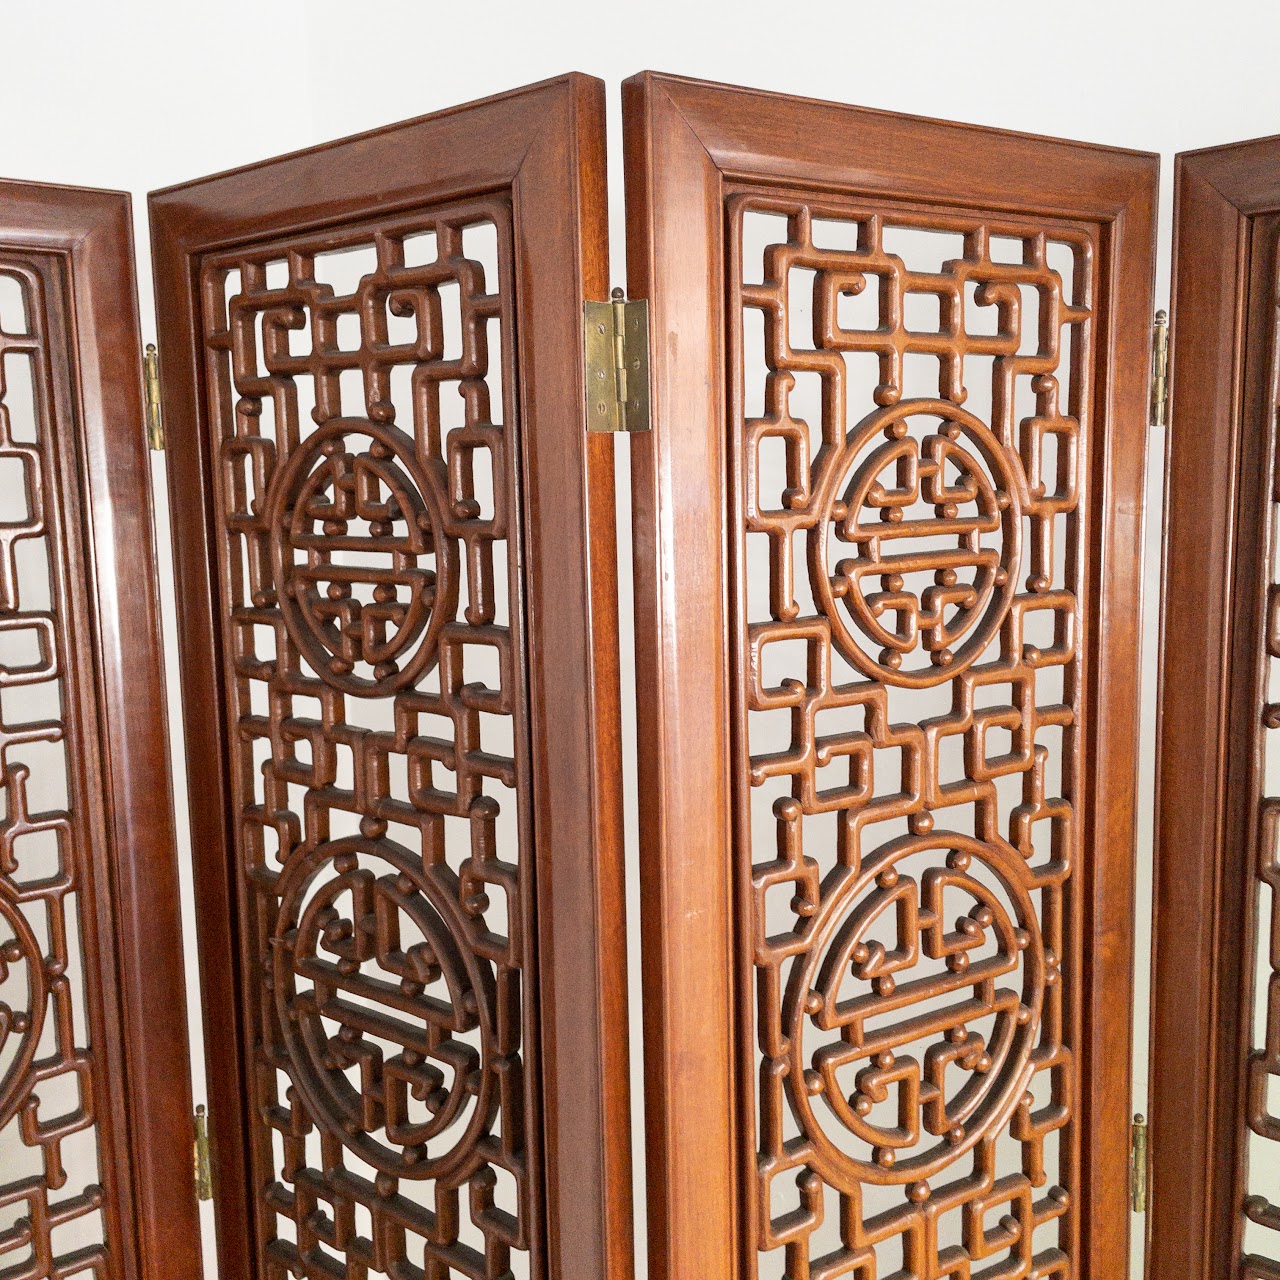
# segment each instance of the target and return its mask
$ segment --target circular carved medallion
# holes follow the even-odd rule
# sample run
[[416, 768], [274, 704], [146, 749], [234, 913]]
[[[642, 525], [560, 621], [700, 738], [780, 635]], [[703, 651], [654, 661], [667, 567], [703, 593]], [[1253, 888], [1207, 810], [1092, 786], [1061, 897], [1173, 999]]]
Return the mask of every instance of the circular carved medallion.
[[782, 1010], [789, 1054], [788, 1086], [794, 1111], [831, 1185], [850, 1187], [856, 1182], [905, 1183], [925, 1179], [1004, 1124], [1028, 1087], [1046, 983], [1057, 981], [1057, 958], [1046, 954], [1018, 858], [962, 835], [938, 833], [895, 841], [830, 890], [805, 930], [805, 950], [790, 973]]
[[457, 590], [457, 549], [443, 530], [443, 466], [425, 467], [416, 459], [413, 440], [396, 427], [358, 419], [336, 419], [318, 428], [293, 451], [273, 484], [272, 553], [280, 606], [291, 640], [318, 674], [348, 693], [384, 697], [411, 682], [434, 662], [438, 632], [452, 612]]
[[875, 412], [849, 432], [842, 446], [820, 460], [819, 519], [809, 539], [810, 572], [816, 600], [831, 622], [834, 639], [847, 658], [865, 674], [888, 683], [919, 687], [946, 681], [980, 656], [997, 632], [1015, 592], [1021, 540], [1020, 466], [983, 423], [951, 402], [914, 399]]
[[492, 1122], [498, 1104], [494, 1087], [495, 985], [492, 969], [466, 943], [461, 907], [408, 850], [385, 838], [347, 838], [296, 854], [281, 876], [279, 913], [273, 933], [271, 986], [292, 1079], [313, 1118], [375, 1169], [401, 1178], [446, 1178], [456, 1185], [476, 1161], [475, 1142]]
[[5, 996], [0, 1002], [0, 1128], [7, 1124], [28, 1092], [28, 1072], [42, 1033], [48, 994], [44, 962], [38, 941], [18, 906], [0, 892], [0, 990]]

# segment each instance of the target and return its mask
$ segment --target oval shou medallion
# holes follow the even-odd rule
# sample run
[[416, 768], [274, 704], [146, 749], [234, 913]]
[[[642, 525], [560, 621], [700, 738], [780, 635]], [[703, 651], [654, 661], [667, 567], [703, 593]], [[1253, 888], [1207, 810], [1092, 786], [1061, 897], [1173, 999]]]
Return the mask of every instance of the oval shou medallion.
[[1035, 912], [1018, 871], [1002, 851], [955, 835], [903, 839], [866, 860], [860, 875], [846, 874], [825, 888], [820, 907], [804, 931], [804, 960], [793, 968], [782, 1005], [791, 1053], [787, 1074], [790, 1104], [814, 1142], [814, 1157], [833, 1186], [865, 1179], [917, 1184], [913, 1195], [924, 1196], [923, 1180], [942, 1169], [1007, 1120], [1014, 1106], [1024, 1104], [1044, 989], [1057, 961], [1044, 953]]
[[[842, 653], [865, 674], [896, 684], [928, 684], [948, 679], [982, 653], [1002, 622], [1015, 589], [1021, 532], [1019, 483], [997, 441], [983, 423], [955, 405], [939, 401], [906, 401], [872, 414], [850, 433], [842, 448], [821, 453], [815, 467], [823, 518], [810, 535], [811, 572], [820, 603]], [[913, 435], [912, 424], [923, 419], [930, 425]], [[908, 662], [917, 652], [928, 661], [920, 664]], [[924, 517], [907, 514], [926, 507]]]
[[289, 459], [273, 486], [273, 561], [282, 612], [291, 640], [330, 681], [355, 694], [386, 695], [411, 682], [435, 658], [437, 634], [453, 603], [457, 576], [456, 547], [444, 536], [442, 510], [446, 481], [436, 473], [443, 467], [420, 467], [413, 456], [413, 439], [393, 426], [341, 419], [315, 430]]
[[1079, 926], [1066, 888], [1077, 860], [1078, 585], [1083, 561], [1077, 510], [1087, 431], [1094, 246], [1090, 231], [803, 198], [742, 194], [731, 197], [730, 333], [742, 382], [732, 389], [739, 525], [739, 739], [745, 744], [740, 888], [749, 907], [756, 1046], [742, 1073], [754, 1081], [756, 1242], [760, 1277], [967, 1276], [989, 1266], [1009, 1275], [1071, 1275], [1076, 1034], [1068, 994], [1077, 971]]
[[[403, 1177], [466, 1176], [483, 1160], [475, 1139], [493, 1122], [500, 1085], [520, 1085], [521, 1069], [517, 1043], [498, 1053], [494, 974], [473, 952], [466, 936], [467, 913], [482, 914], [484, 898], [458, 903], [458, 887], [443, 867], [424, 872], [421, 859], [386, 839], [350, 839], [322, 845], [292, 861], [282, 878], [280, 913], [271, 939], [275, 963], [270, 979], [293, 1080], [324, 1127], [376, 1169]], [[367, 821], [371, 831], [386, 825]]]

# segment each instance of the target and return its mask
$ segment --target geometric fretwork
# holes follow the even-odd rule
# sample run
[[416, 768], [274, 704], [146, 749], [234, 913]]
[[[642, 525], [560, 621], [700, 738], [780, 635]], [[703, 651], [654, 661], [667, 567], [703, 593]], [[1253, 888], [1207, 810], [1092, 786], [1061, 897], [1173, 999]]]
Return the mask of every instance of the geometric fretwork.
[[735, 266], [728, 304], [734, 378], [730, 483], [738, 505], [738, 703], [743, 709], [741, 890], [751, 898], [749, 959], [756, 1009], [754, 1053], [742, 1060], [754, 1087], [756, 1176], [750, 1189], [760, 1275], [798, 1280], [1078, 1276], [1071, 1252], [1075, 1158], [1078, 932], [1069, 884], [1079, 858], [1080, 754], [1082, 501], [1088, 445], [1095, 244], [1087, 228], [854, 205], [825, 198], [743, 193], [728, 203]]
[[263, 1276], [361, 1280], [368, 1276], [495, 1279], [528, 1272], [535, 1215], [531, 998], [526, 699], [518, 583], [520, 502], [510, 206], [492, 198], [206, 257], [201, 279], [206, 367], [215, 456], [246, 998], [252, 1015], [251, 1124]]
[[99, 984], [94, 947], [85, 943], [83, 910], [92, 916], [91, 821], [77, 779], [89, 768], [91, 731], [82, 724], [73, 690], [88, 675], [74, 669], [67, 577], [68, 542], [77, 536], [74, 520], [64, 517], [57, 449], [73, 447], [67, 423], [55, 423], [50, 375], [51, 345], [65, 340], [51, 331], [45, 277], [21, 261], [0, 260], [0, 1275], [17, 1277], [114, 1276], [124, 1274], [107, 1244], [105, 1169], [99, 1142], [97, 1091], [106, 1087], [93, 1046], [97, 1030], [88, 992]]

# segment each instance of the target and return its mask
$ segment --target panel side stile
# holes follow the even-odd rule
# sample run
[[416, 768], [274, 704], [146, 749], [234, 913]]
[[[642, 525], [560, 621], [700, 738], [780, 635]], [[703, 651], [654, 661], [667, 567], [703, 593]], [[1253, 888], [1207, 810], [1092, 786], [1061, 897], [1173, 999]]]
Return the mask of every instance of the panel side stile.
[[652, 432], [633, 441], [632, 476], [637, 679], [638, 787], [641, 797], [647, 1149], [650, 1265], [656, 1277], [731, 1277], [745, 1243], [737, 1229], [732, 1125], [735, 1112], [732, 981], [727, 971], [701, 962], [703, 953], [726, 954], [733, 934], [729, 864], [731, 818], [725, 750], [726, 671], [722, 426], [720, 269], [710, 248], [721, 227], [719, 178], [707, 154], [661, 87], [639, 78], [624, 85], [629, 294], [650, 300]]
[[175, 406], [201, 403], [205, 390], [195, 269], [185, 246], [181, 221], [167, 210], [152, 208], [150, 217], [166, 438], [166, 465], [176, 586], [175, 598], [186, 749], [202, 1016], [206, 1042], [205, 1069], [219, 1272], [234, 1276], [252, 1276], [256, 1251], [246, 1124], [241, 1105], [248, 1077], [240, 1045], [245, 1041], [233, 859], [228, 854], [232, 842], [223, 692], [217, 676], [222, 664], [222, 638], [216, 615], [217, 559], [208, 525], [214, 505], [213, 478], [207, 462], [209, 431], [203, 416], [193, 414], [191, 430], [176, 429]]
[[[1251, 240], [1245, 189], [1222, 179], [1211, 152], [1177, 157], [1162, 608], [1150, 1080], [1151, 1203], [1148, 1226], [1147, 1274], [1155, 1280], [1171, 1275], [1216, 1276], [1231, 1266], [1230, 1253], [1238, 1228], [1234, 1187], [1241, 1140], [1234, 1119], [1239, 1113], [1234, 1052], [1243, 1028], [1238, 994], [1244, 965], [1239, 926], [1244, 890], [1234, 851], [1245, 846], [1245, 813], [1231, 766], [1242, 691], [1253, 687], [1233, 675], [1232, 647], [1240, 645], [1234, 588], [1254, 556], [1255, 516], [1240, 505], [1240, 474], [1245, 462], [1243, 405]], [[1203, 1118], [1189, 1128], [1187, 1114]]]
[[[521, 297], [521, 376], [524, 386], [524, 473], [528, 490], [526, 525], [529, 554], [525, 577], [536, 751], [532, 752], [538, 853], [542, 1065], [548, 1146], [549, 1264], [552, 1274], [594, 1274], [625, 1280], [632, 1271], [629, 1074], [626, 1026], [625, 913], [621, 819], [620, 704], [612, 440], [587, 431], [582, 390], [581, 299], [608, 295], [603, 85], [580, 76], [530, 148], [515, 183], [516, 221], [527, 286]], [[580, 998], [585, 974], [590, 998]]]

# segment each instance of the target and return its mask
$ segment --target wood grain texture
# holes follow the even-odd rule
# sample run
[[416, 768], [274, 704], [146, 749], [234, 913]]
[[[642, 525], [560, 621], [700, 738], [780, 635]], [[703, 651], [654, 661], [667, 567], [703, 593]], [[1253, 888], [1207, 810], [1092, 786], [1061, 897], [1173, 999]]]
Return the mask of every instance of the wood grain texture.
[[[746, 876], [745, 706], [753, 659], [743, 655], [742, 552], [739, 548], [738, 352], [726, 344], [733, 197], [800, 219], [808, 207], [870, 227], [878, 216], [941, 229], [966, 218], [1009, 224], [1003, 236], [1088, 234], [1096, 277], [1089, 322], [1093, 356], [1075, 375], [1087, 379], [1088, 429], [1075, 586], [1082, 646], [1074, 744], [1077, 869], [1070, 897], [1070, 1041], [1075, 1063], [1061, 1167], [1071, 1188], [1061, 1239], [1070, 1275], [1100, 1275], [1123, 1269], [1128, 1247], [1127, 1174], [1129, 1076], [1142, 492], [1156, 165], [1154, 157], [645, 74], [624, 86], [630, 293], [650, 300], [655, 431], [635, 444], [633, 479], [642, 855], [650, 1258], [655, 1277], [756, 1275], [757, 1240], [786, 1249], [788, 1273], [808, 1274], [804, 1241], [824, 1211], [811, 1174], [797, 1171], [801, 1206], [764, 1232], [765, 1208], [758, 1208], [752, 951], [762, 954]], [[856, 1224], [844, 1227], [844, 1250], [823, 1265], [869, 1266]], [[793, 511], [805, 500], [804, 480], [791, 478]], [[770, 313], [767, 287], [743, 298]]]
[[508, 393], [520, 421], [517, 469], [502, 479], [514, 486], [511, 614], [526, 697], [519, 711], [531, 750], [518, 747], [520, 792], [527, 792], [527, 959], [537, 984], [526, 992], [524, 1054], [529, 1074], [530, 1248], [534, 1276], [626, 1279], [631, 1273], [630, 1177], [612, 442], [586, 437], [582, 399], [581, 306], [584, 296], [603, 295], [606, 269], [602, 87], [575, 75], [153, 195], [153, 232], [162, 338], [161, 368], [170, 444], [192, 811], [195, 824], [207, 1026], [220, 1028], [209, 1060], [219, 1191], [219, 1249], [224, 1275], [251, 1275], [263, 1241], [250, 1176], [253, 1118], [246, 1113], [252, 1001], [238, 959], [245, 946], [236, 895], [230, 740], [222, 714], [229, 690], [217, 553], [218, 497], [211, 464], [219, 430], [206, 407], [204, 340], [196, 291], [203, 263], [290, 238], [358, 235], [360, 227], [407, 226], [417, 215], [484, 195], [510, 208], [512, 343]]
[[[168, 775], [165, 695], [150, 505], [150, 472], [142, 416], [140, 353], [129, 197], [122, 193], [0, 182], [0, 257], [26, 271], [46, 309], [28, 332], [42, 332], [47, 391], [36, 386], [36, 410], [46, 463], [53, 461], [44, 496], [57, 661], [61, 671], [69, 798], [66, 839], [59, 835], [60, 869], [78, 897], [81, 936], [58, 943], [81, 953], [87, 993], [89, 1042], [83, 1068], [88, 1112], [96, 1133], [106, 1251], [101, 1274], [145, 1280], [200, 1273], [200, 1249], [191, 1154], [191, 1101], [175, 841]], [[63, 1242], [52, 1254], [35, 1199], [28, 1202], [35, 1267], [69, 1266]], [[55, 1150], [57, 1131], [75, 1131], [78, 1114], [62, 1092], [51, 1116], [33, 1111]], [[14, 807], [21, 748], [5, 762], [9, 838], [24, 822]], [[22, 879], [25, 870], [20, 829], [9, 870]], [[40, 925], [54, 945], [58, 924], [52, 916]], [[25, 1246], [21, 1228], [6, 1242], [12, 1250]], [[64, 983], [57, 998], [70, 1017]], [[96, 1250], [84, 1240], [86, 1265]], [[56, 1155], [45, 1176], [57, 1177]]]

